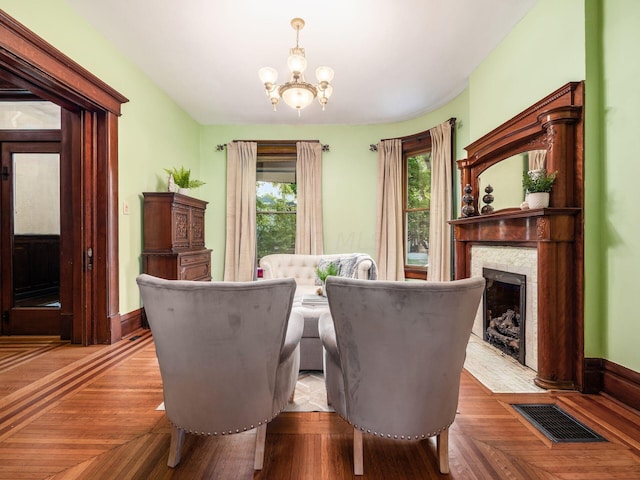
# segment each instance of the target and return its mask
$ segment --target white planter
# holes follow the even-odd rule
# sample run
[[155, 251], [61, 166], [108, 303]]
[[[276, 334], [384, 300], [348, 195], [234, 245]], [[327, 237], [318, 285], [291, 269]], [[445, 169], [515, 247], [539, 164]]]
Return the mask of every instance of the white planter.
[[530, 209], [547, 208], [549, 205], [549, 192], [536, 192], [534, 193], [528, 193], [526, 196], [526, 201]]
[[188, 188], [184, 188], [180, 187], [178, 190], [178, 193], [185, 195], [190, 195], [190, 189]]

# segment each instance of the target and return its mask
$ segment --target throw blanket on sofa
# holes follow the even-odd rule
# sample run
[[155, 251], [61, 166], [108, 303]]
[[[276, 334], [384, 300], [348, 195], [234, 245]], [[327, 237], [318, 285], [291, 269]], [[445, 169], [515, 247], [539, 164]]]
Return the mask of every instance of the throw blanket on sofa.
[[351, 278], [355, 277], [359, 266], [364, 261], [371, 261], [372, 266], [369, 272], [369, 280], [377, 280], [377, 265], [369, 255], [357, 253], [352, 255], [341, 258], [339, 268], [340, 272], [340, 276]]
[[[318, 264], [318, 268], [323, 269], [330, 263], [334, 263], [338, 268], [339, 276], [350, 278], [355, 278], [360, 264], [364, 261], [371, 261], [371, 267], [369, 270], [369, 280], [377, 280], [378, 277], [377, 266], [372, 257], [367, 254], [356, 253], [351, 255], [345, 256], [338, 259], [321, 259]], [[316, 285], [322, 285], [320, 279], [316, 277]]]

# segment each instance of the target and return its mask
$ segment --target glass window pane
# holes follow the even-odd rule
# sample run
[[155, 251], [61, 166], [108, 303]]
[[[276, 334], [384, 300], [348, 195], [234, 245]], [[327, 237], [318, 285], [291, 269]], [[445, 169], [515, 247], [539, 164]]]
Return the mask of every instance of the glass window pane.
[[45, 101], [4, 101], [0, 103], [0, 129], [61, 129], [61, 109], [58, 105]]
[[262, 181], [256, 181], [256, 205], [257, 211], [284, 211], [295, 212], [297, 205], [297, 192], [295, 183], [268, 182]]
[[430, 208], [431, 169], [431, 152], [417, 155], [407, 158], [407, 209]]
[[258, 259], [266, 255], [276, 253], [295, 253], [296, 216], [294, 212], [289, 213], [256, 213], [257, 233], [257, 248]]
[[258, 157], [256, 172], [256, 181], [271, 182], [294, 183], [296, 182], [296, 161], [282, 157], [269, 157], [268, 161], [261, 160], [264, 156]]
[[258, 260], [266, 255], [274, 253], [294, 253], [295, 247], [297, 192], [295, 183], [256, 181], [256, 219]]
[[59, 154], [43, 154], [17, 153], [13, 155], [14, 229], [14, 235], [44, 235], [49, 234], [60, 235], [60, 179]]
[[59, 307], [60, 263], [59, 255], [60, 235], [60, 155], [56, 153], [13, 153], [13, 239], [13, 298], [15, 307], [44, 306]]
[[407, 237], [406, 240], [406, 257], [405, 261], [406, 265], [424, 266], [428, 266], [428, 258], [429, 248], [428, 244], [429, 234], [429, 227], [430, 215], [428, 211], [406, 212]]

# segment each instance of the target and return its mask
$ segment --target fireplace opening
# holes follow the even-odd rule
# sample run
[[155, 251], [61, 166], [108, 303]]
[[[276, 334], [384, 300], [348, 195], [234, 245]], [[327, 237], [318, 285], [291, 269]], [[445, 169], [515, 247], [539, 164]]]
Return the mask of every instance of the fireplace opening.
[[487, 268], [483, 268], [483, 275], [487, 281], [483, 299], [484, 311], [484, 340], [508, 355], [514, 358], [524, 365], [525, 361], [525, 323], [526, 301], [526, 276], [519, 274]]

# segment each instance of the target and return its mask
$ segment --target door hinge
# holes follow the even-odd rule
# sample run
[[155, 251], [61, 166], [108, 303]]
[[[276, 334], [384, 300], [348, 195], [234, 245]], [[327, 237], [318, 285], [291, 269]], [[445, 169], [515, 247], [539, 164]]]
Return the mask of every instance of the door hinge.
[[7, 166], [3, 166], [1, 175], [3, 180], [8, 180], [9, 178], [9, 170]]
[[2, 314], [2, 319], [4, 323], [8, 323], [9, 321], [9, 311], [4, 311]]

